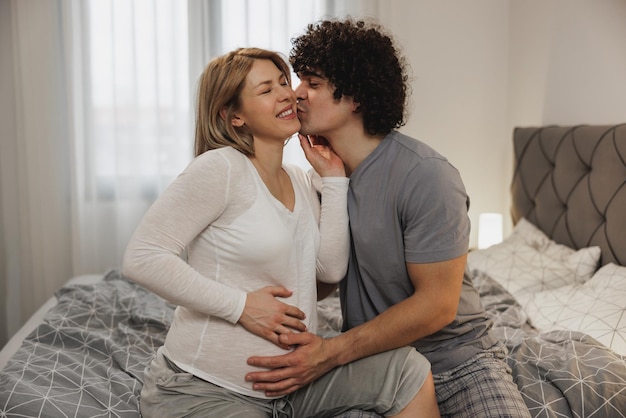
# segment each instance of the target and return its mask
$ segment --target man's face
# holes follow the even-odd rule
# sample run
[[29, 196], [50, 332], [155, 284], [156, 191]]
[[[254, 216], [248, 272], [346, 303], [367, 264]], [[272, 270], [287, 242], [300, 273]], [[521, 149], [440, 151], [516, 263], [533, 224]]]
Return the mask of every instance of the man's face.
[[335, 88], [327, 79], [320, 74], [314, 72], [298, 73], [301, 82], [296, 89], [296, 95], [299, 101], [298, 106], [298, 114], [301, 124], [301, 128], [300, 133], [307, 135], [319, 135], [331, 139], [339, 133], [341, 129], [347, 126], [348, 119], [353, 116], [354, 103], [351, 98], [343, 97], [337, 101], [333, 96]]

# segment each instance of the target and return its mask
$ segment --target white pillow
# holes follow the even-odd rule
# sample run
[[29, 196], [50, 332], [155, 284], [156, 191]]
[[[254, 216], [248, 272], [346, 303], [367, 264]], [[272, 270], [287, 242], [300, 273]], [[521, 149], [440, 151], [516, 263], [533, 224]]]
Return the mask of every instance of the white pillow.
[[600, 247], [596, 246], [584, 248], [577, 251], [553, 241], [548, 236], [527, 220], [523, 218], [518, 222], [510, 236], [501, 243], [482, 250], [471, 251], [468, 255], [467, 270], [471, 276], [481, 273], [488, 275], [499, 283], [523, 304], [532, 293], [578, 283], [581, 284], [588, 280], [596, 270], [600, 257]]
[[564, 329], [583, 332], [593, 337], [619, 354], [626, 355], [626, 268], [611, 263], [604, 266], [588, 281], [584, 284], [574, 284], [560, 288], [537, 293], [528, 303], [525, 308], [529, 318], [534, 326], [542, 331]]

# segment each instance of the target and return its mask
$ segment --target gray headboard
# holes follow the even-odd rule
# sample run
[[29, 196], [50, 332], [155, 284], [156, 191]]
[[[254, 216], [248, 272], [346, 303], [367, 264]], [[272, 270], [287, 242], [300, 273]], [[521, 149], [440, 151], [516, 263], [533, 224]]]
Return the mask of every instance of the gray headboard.
[[531, 127], [515, 128], [513, 136], [515, 161], [515, 168], [511, 187], [512, 201], [511, 215], [514, 223], [523, 217], [535, 224], [555, 241], [576, 249], [594, 245], [600, 246], [602, 251], [601, 265], [611, 262], [626, 266], [626, 124], [599, 126], [582, 125], [566, 127], [562, 126]]

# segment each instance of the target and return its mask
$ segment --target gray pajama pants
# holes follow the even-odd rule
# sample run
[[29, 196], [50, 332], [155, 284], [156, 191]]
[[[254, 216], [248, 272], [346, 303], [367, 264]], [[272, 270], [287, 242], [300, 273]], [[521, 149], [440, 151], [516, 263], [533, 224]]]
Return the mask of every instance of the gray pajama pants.
[[499, 342], [497, 345], [477, 355], [453, 369], [434, 375], [435, 386], [440, 412], [442, 418], [530, 418], [531, 416], [519, 390], [512, 378], [511, 371], [505, 360], [506, 348]]
[[141, 412], [144, 418], [155, 417], [240, 417], [253, 418], [278, 417], [283, 418], [334, 417], [344, 412], [355, 409], [376, 411], [379, 415], [394, 415], [401, 411], [414, 397], [422, 386], [430, 371], [430, 363], [413, 348], [405, 347], [359, 360], [333, 370], [309, 385], [285, 397], [274, 399], [254, 398], [232, 392], [198, 378], [178, 368], [164, 357], [160, 348], [152, 362], [145, 371], [143, 387], [140, 400]]

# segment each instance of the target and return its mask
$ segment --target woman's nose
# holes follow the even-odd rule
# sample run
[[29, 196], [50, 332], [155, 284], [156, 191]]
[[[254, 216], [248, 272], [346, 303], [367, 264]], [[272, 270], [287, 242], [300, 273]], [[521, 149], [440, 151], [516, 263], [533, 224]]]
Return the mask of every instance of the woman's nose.
[[287, 100], [294, 101], [296, 100], [296, 96], [295, 92], [291, 87], [287, 87], [287, 88], [283, 90], [283, 94], [281, 98], [283, 100]]

